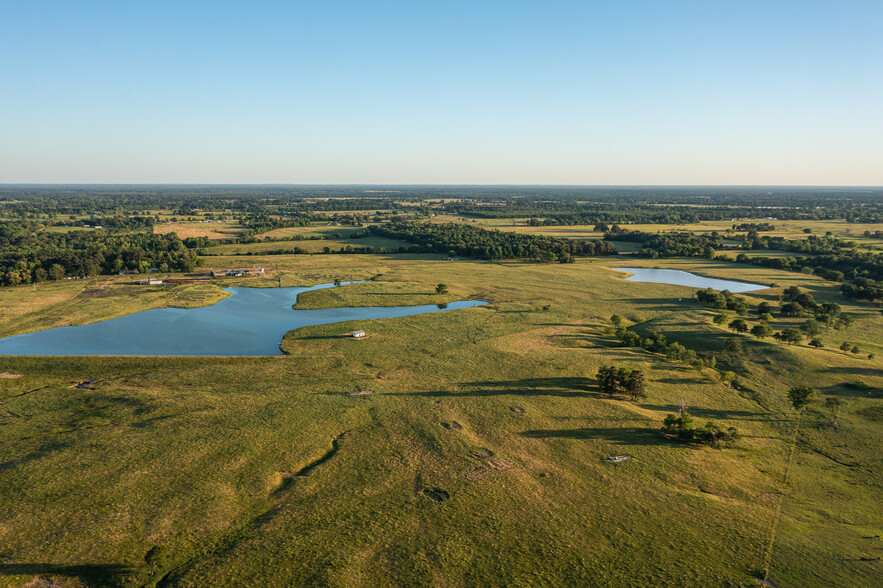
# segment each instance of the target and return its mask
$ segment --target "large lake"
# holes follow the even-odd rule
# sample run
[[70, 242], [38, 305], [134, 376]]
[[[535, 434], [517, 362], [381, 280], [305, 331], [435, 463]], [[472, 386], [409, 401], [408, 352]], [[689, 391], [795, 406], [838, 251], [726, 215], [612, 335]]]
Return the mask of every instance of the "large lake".
[[144, 311], [122, 317], [80, 326], [61, 327], [0, 339], [0, 355], [135, 355], [258, 356], [281, 355], [280, 344], [285, 333], [301, 327], [350, 321], [400, 317], [467, 308], [488, 304], [482, 301], [460, 301], [439, 305], [383, 307], [337, 308], [310, 310], [296, 310], [292, 308], [301, 292], [333, 287], [331, 283], [316, 286], [295, 288], [228, 288], [230, 296], [210, 306], [191, 309], [162, 308]]
[[701, 288], [711, 288], [717, 290], [728, 290], [734, 293], [740, 293], [768, 288], [767, 286], [742, 282], [705, 277], [679, 270], [648, 268], [635, 268], [619, 267], [613, 269], [634, 274], [625, 278], [629, 281], [670, 284]]

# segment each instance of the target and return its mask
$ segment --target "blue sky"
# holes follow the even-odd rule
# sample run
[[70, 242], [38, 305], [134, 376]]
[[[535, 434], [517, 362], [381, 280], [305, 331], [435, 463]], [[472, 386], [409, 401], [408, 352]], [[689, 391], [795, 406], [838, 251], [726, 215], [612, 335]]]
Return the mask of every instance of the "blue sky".
[[306, 2], [78, 1], [0, 0], [0, 182], [72, 183], [292, 183], [699, 184], [883, 185], [883, 1], [638, 1]]

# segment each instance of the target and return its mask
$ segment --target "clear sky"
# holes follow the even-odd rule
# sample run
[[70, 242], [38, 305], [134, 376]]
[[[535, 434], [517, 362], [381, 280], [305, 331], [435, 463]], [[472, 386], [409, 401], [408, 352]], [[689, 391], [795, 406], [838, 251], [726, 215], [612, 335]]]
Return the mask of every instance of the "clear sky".
[[0, 0], [0, 183], [246, 183], [701, 184], [883, 185], [883, 1], [745, 0], [462, 1], [313, 1]]

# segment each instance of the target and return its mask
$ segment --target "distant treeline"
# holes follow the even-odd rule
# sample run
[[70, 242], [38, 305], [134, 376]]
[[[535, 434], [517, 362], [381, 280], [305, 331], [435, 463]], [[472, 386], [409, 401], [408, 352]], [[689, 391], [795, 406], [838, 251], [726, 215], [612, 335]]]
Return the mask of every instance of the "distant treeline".
[[198, 263], [195, 252], [187, 249], [182, 241], [174, 234], [157, 235], [141, 232], [124, 235], [108, 235], [102, 232], [88, 231], [74, 231], [63, 233], [37, 231], [38, 224], [0, 222], [0, 276], [3, 286], [62, 279], [67, 276], [91, 276], [101, 274], [117, 273], [124, 270], [147, 272], [151, 267], [164, 271], [190, 271]]
[[422, 247], [425, 252], [445, 253], [482, 259], [501, 259], [530, 258], [550, 261], [571, 262], [575, 256], [615, 255], [616, 250], [612, 243], [602, 241], [576, 240], [485, 229], [466, 224], [456, 223], [433, 224], [429, 223], [399, 222], [391, 224], [372, 226], [367, 229], [373, 234], [392, 239], [404, 240]]

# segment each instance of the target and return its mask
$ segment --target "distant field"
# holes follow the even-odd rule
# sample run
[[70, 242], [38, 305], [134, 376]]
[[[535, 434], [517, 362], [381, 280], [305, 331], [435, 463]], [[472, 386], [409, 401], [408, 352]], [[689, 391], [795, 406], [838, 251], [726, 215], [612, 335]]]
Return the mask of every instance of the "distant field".
[[247, 253], [258, 253], [277, 250], [291, 250], [297, 247], [311, 253], [322, 253], [326, 247], [334, 252], [346, 247], [358, 248], [363, 247], [385, 248], [389, 249], [410, 246], [408, 242], [371, 236], [357, 239], [333, 239], [262, 242], [246, 244], [236, 244], [222, 245], [209, 249], [208, 252], [212, 254], [233, 255]]
[[234, 222], [228, 221], [207, 223], [199, 222], [179, 222], [163, 224], [154, 226], [154, 233], [159, 234], [174, 232], [182, 239], [190, 237], [206, 237], [210, 239], [226, 239], [234, 237], [243, 232], [246, 229]]
[[[445, 302], [477, 298], [492, 304], [462, 311], [303, 328], [285, 336], [284, 356], [260, 358], [2, 357], [0, 371], [23, 377], [0, 379], [0, 502], [1, 585], [154, 585], [207, 586], [236, 585], [453, 585], [754, 586], [770, 560], [771, 580], [779, 587], [878, 585], [879, 571], [877, 535], [883, 534], [879, 500], [883, 446], [883, 322], [876, 307], [844, 300], [835, 284], [813, 276], [701, 259], [582, 258], [575, 264], [445, 262], [432, 255], [250, 256], [249, 264], [267, 266], [273, 277], [219, 282], [273, 286], [375, 278], [372, 282], [303, 294], [298, 308]], [[780, 285], [745, 295], [753, 303], [775, 300], [785, 287], [798, 284], [820, 301], [835, 301], [858, 319], [850, 330], [823, 333], [823, 350], [741, 336], [745, 357], [729, 357], [722, 349], [733, 333], [710, 322], [717, 311], [690, 301], [691, 288], [624, 281], [619, 265], [681, 269], [715, 277]], [[77, 288], [100, 291], [100, 283], [46, 285], [0, 289], [0, 311], [5, 334], [168, 304], [174, 290], [137, 290], [120, 284], [81, 300]], [[698, 370], [636, 348], [623, 348], [607, 330], [614, 312], [640, 334], [656, 329], [698, 351], [716, 354], [721, 368], [736, 370], [739, 389], [727, 387], [711, 369]], [[731, 448], [719, 450], [677, 443], [660, 435], [659, 426], [683, 399], [700, 427], [708, 420], [738, 428], [742, 438]], [[593, 376], [602, 363], [644, 370], [649, 397], [636, 403], [601, 396]], [[784, 393], [795, 384], [812, 384], [820, 396], [801, 416], [789, 407]], [[169, 547], [169, 561], [152, 574], [143, 557], [154, 544]], [[842, 399], [837, 428], [828, 426], [827, 398]], [[341, 339], [339, 333], [359, 327], [369, 333], [365, 341]], [[211, 257], [217, 267], [243, 266], [241, 257]], [[219, 293], [218, 285], [199, 285], [203, 303]], [[846, 339], [863, 349], [857, 356], [837, 349]], [[614, 466], [607, 457], [628, 454], [632, 460]], [[776, 329], [801, 321], [774, 317]], [[445, 296], [432, 293], [440, 281], [451, 288]], [[860, 379], [868, 388], [846, 386]]]
[[260, 237], [285, 238], [295, 236], [327, 236], [332, 234], [336, 234], [345, 237], [364, 231], [364, 228], [339, 225], [329, 225], [326, 223], [315, 223], [311, 225], [303, 227], [289, 227], [276, 229], [257, 235]]

